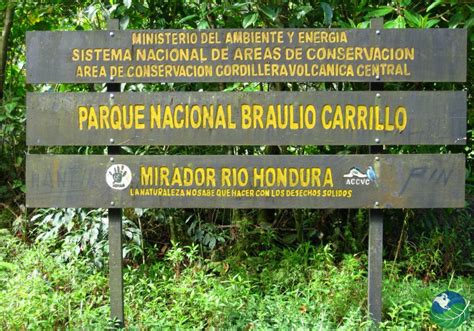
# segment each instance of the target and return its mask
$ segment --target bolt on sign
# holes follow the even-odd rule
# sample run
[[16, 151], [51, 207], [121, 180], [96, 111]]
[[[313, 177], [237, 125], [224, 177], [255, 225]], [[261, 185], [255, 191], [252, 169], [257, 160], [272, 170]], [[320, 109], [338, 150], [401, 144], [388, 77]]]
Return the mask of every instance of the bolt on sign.
[[27, 93], [27, 144], [35, 145], [111, 145], [111, 140], [118, 145], [283, 145], [288, 144], [327, 145], [361, 144], [365, 145], [388, 144], [466, 144], [466, 91], [378, 92], [235, 92], [229, 93], [199, 92], [123, 93]]
[[49, 31], [27, 32], [27, 82], [32, 83], [136, 82], [206, 82], [345, 81], [360, 82], [376, 81], [384, 82], [401, 81], [408, 82], [431, 81], [464, 81], [466, 76], [467, 31], [458, 29], [402, 29], [384, 30], [362, 29], [220, 29], [214, 30], [83, 31], [53, 32]]

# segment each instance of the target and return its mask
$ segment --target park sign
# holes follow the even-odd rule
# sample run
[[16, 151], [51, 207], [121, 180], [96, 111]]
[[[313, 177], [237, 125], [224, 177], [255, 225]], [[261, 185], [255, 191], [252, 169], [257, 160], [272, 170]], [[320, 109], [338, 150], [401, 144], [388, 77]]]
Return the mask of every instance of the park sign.
[[27, 93], [27, 144], [32, 145], [259, 145], [303, 144], [307, 145], [448, 144], [466, 144], [466, 91], [428, 91], [330, 92], [310, 91], [306, 92], [170, 92], [146, 93]]
[[434, 155], [419, 154], [415, 155], [324, 155], [302, 156], [200, 156], [184, 155], [148, 156], [64, 155], [28, 155], [26, 182], [28, 188], [27, 203], [29, 207], [53, 206], [58, 207], [122, 208], [129, 207], [156, 208], [362, 208], [397, 208], [464, 207], [464, 154]]
[[[145, 145], [319, 145], [466, 144], [466, 93], [450, 91], [304, 92], [192, 92], [130, 93], [111, 92], [121, 82], [324, 81], [410, 82], [419, 81], [464, 81], [466, 77], [466, 30], [453, 29], [410, 30], [347, 29], [220, 29], [216, 30], [182, 30], [31, 32], [27, 33], [27, 79], [29, 83], [84, 83], [103, 82], [111, 84], [108, 93], [29, 93], [27, 103], [27, 145], [32, 146], [105, 145], [110, 146]], [[371, 157], [358, 155], [305, 157], [287, 156], [251, 158], [247, 156], [224, 157], [214, 156], [116, 156], [50, 156], [30, 155], [27, 159], [28, 206], [97, 207], [185, 207], [258, 208], [437, 208], [462, 206], [464, 198], [464, 157], [457, 155], [405, 155]], [[214, 180], [204, 186], [186, 181], [179, 169], [193, 172], [197, 164], [212, 172]], [[157, 178], [156, 169], [167, 169], [170, 177], [163, 181], [148, 183], [142, 178]], [[229, 168], [246, 177], [245, 183], [225, 180]], [[222, 192], [228, 190], [251, 192], [244, 196], [223, 197]], [[267, 174], [278, 183], [274, 188], [271, 180], [260, 183], [251, 180]], [[185, 196], [162, 196], [154, 193], [177, 190]], [[260, 189], [280, 196], [276, 199], [256, 195]], [[128, 178], [127, 190], [116, 190]], [[341, 192], [344, 199], [325, 192]], [[313, 181], [302, 175], [319, 177]], [[303, 195], [308, 190], [316, 195]]]
[[398, 82], [444, 81], [459, 82], [466, 79], [467, 30], [461, 29], [395, 29], [391, 30], [355, 29], [220, 29], [216, 30], [78, 31], [43, 31], [27, 32], [27, 83], [156, 82], [301, 82], [307, 81]]
[[[107, 93], [29, 93], [27, 97], [27, 146], [107, 145], [108, 155], [26, 155], [27, 207], [75, 207], [108, 208], [111, 317], [124, 326], [122, 224], [122, 208], [437, 208], [464, 207], [465, 156], [461, 154], [433, 154], [395, 155], [383, 154], [381, 146], [373, 147], [380, 154], [362, 155], [119, 155], [121, 145], [283, 145], [292, 144], [317, 145], [466, 144], [466, 92], [387, 92], [338, 92], [330, 91], [242, 93], [204, 92], [120, 93], [120, 83], [151, 82], [370, 82], [370, 89], [383, 89], [383, 82], [465, 82], [466, 73], [467, 31], [458, 29], [405, 29], [383, 30], [383, 19], [371, 21], [372, 29], [244, 29], [119, 31], [117, 19], [108, 22], [109, 31], [27, 32], [27, 82], [32, 84], [47, 83], [107, 83]], [[368, 308], [372, 321], [380, 323], [382, 314], [382, 258], [383, 218], [380, 210], [370, 210], [369, 214], [368, 257]]]

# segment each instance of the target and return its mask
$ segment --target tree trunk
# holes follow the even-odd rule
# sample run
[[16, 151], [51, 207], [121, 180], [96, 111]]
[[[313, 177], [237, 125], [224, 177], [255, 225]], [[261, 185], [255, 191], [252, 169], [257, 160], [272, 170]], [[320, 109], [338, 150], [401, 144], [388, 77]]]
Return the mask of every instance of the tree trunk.
[[3, 25], [3, 29], [2, 34], [0, 40], [0, 104], [3, 103], [5, 75], [6, 64], [8, 44], [8, 40], [12, 25], [13, 20], [13, 16], [14, 6], [12, 1], [9, 1], [5, 13]]

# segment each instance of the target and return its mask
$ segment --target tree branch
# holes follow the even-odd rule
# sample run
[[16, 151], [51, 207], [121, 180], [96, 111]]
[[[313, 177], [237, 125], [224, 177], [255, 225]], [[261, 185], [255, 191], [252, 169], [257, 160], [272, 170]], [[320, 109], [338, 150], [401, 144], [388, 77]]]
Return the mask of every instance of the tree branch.
[[9, 1], [5, 12], [4, 25], [2, 36], [0, 40], [0, 103], [3, 103], [3, 97], [4, 93], [3, 92], [4, 88], [5, 76], [6, 63], [8, 46], [8, 40], [12, 25], [13, 20], [13, 16], [14, 6], [12, 1]]

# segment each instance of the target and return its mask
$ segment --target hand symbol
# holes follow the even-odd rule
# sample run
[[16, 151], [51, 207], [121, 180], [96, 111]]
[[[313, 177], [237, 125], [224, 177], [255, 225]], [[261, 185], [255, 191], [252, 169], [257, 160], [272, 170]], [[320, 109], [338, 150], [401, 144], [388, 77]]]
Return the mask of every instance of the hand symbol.
[[109, 174], [112, 176], [113, 180], [113, 184], [120, 184], [125, 176], [126, 176], [127, 172], [128, 171], [124, 170], [124, 166], [123, 165], [121, 166], [116, 166], [113, 173], [109, 171]]

